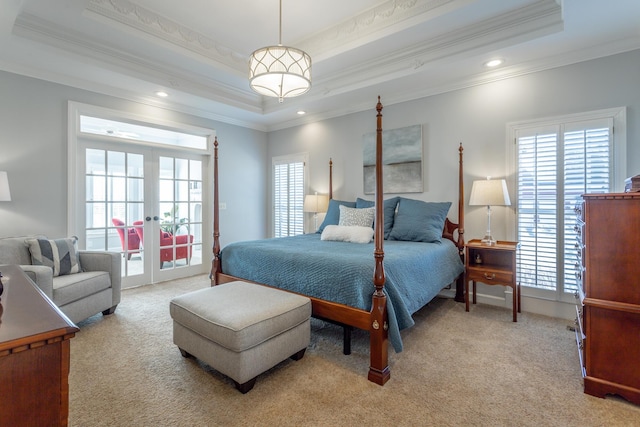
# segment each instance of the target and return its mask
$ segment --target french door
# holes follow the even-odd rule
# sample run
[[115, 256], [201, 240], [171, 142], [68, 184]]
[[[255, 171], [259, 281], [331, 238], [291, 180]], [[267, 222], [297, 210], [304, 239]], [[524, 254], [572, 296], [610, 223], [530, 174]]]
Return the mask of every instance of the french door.
[[78, 142], [79, 175], [85, 183], [78, 183], [81, 195], [75, 200], [84, 204], [84, 224], [78, 224], [84, 235], [79, 237], [87, 250], [107, 250], [121, 253], [123, 287], [132, 287], [207, 272], [207, 266], [203, 264], [203, 235], [204, 230], [203, 189], [208, 168], [208, 156], [134, 144], [112, 143], [81, 138]]

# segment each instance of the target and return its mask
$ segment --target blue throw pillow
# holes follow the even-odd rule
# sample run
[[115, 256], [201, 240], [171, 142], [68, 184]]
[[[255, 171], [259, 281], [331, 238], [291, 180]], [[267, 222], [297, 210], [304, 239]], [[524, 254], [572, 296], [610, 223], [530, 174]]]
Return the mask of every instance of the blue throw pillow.
[[[399, 197], [395, 197], [390, 199], [384, 200], [383, 207], [384, 205], [384, 239], [388, 239], [394, 223], [395, 212]], [[375, 206], [375, 202], [359, 198], [357, 198], [356, 203], [356, 208], [364, 208], [371, 207]], [[375, 227], [375, 221], [374, 224]]]
[[393, 226], [388, 240], [418, 241], [416, 242], [440, 242], [442, 236], [445, 220], [452, 202], [428, 202], [400, 197], [397, 211]]
[[340, 211], [339, 206], [342, 205], [352, 208], [355, 208], [356, 203], [354, 202], [343, 201], [332, 199], [330, 199], [326, 214], [324, 219], [322, 223], [316, 233], [321, 233], [327, 225], [339, 225]]

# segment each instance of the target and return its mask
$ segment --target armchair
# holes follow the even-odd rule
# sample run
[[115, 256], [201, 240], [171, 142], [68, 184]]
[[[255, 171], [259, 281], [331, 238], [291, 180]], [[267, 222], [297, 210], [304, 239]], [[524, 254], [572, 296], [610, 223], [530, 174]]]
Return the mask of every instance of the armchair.
[[[128, 255], [128, 259], [130, 259], [133, 253], [139, 253], [141, 241], [138, 234], [134, 228], [129, 228], [125, 227], [125, 223], [117, 218], [112, 218], [112, 223], [117, 227], [116, 229], [119, 235], [123, 251], [127, 251]], [[126, 232], [126, 240], [125, 237], [125, 230]]]
[[[192, 246], [190, 245], [195, 240], [193, 235], [174, 235], [171, 233], [160, 230], [160, 268], [163, 267], [164, 262], [171, 262], [180, 259], [185, 259], [190, 260], [192, 253]], [[140, 242], [144, 246], [143, 221], [134, 221], [135, 231], [138, 235]], [[174, 259], [173, 246], [174, 237], [176, 246], [175, 251], [175, 257]]]
[[77, 273], [55, 276], [52, 267], [32, 264], [32, 259], [26, 239], [45, 238], [45, 236], [8, 237], [0, 239], [0, 264], [10, 264], [19, 265], [25, 272], [47, 296], [73, 322], [78, 322], [99, 313], [106, 315], [113, 314], [121, 299], [121, 255], [116, 252], [92, 251], [78, 251], [82, 271]]
[[[193, 235], [174, 235], [168, 232], [161, 231], [160, 240], [160, 268], [162, 268], [164, 262], [169, 262], [180, 259], [185, 259], [190, 260], [192, 253], [192, 246], [187, 244], [193, 243], [194, 239]], [[175, 249], [175, 259], [173, 252], [173, 239], [175, 238], [175, 245], [188, 245], [186, 246], [177, 246]]]

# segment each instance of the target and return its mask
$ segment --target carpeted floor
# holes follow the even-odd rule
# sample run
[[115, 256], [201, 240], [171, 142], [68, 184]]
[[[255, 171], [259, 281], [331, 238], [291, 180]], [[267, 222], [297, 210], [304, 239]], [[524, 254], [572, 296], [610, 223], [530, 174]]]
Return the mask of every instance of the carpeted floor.
[[510, 311], [483, 305], [473, 306], [470, 313], [464, 312], [464, 305], [448, 299], [437, 299], [415, 315], [416, 326], [403, 332], [405, 350], [399, 355], [390, 350], [391, 379], [383, 388], [368, 381], [368, 335], [355, 330], [351, 356], [342, 355], [341, 329], [316, 320], [312, 321], [312, 341], [304, 358], [297, 362], [289, 359], [259, 377], [253, 390], [245, 395], [240, 394], [229, 379], [193, 359], [184, 359], [173, 344], [169, 302], [172, 297], [210, 285], [206, 275], [123, 291], [121, 303], [113, 316], [94, 316], [79, 324], [81, 330], [71, 342], [70, 406], [69, 425], [74, 427], [109, 426], [354, 426], [640, 426], [640, 408], [616, 397], [596, 398], [583, 393], [573, 332], [567, 330], [567, 321], [524, 313], [513, 324]]

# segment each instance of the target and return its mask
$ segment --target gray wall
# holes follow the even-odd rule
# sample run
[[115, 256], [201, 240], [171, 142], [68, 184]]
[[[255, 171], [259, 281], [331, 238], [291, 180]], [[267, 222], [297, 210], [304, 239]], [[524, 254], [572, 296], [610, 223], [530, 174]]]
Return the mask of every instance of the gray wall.
[[[384, 105], [383, 128], [389, 129], [416, 124], [423, 125], [425, 193], [406, 195], [416, 199], [456, 201], [457, 181], [457, 148], [461, 141], [465, 149], [465, 202], [467, 201], [472, 181], [486, 176], [503, 177], [506, 170], [505, 135], [508, 122], [615, 107], [627, 106], [628, 139], [626, 176], [640, 173], [640, 83], [640, 50], [587, 62], [393, 105]], [[177, 122], [215, 129], [220, 142], [220, 199], [228, 208], [220, 212], [221, 243], [271, 236], [270, 157], [303, 152], [309, 152], [310, 191], [326, 192], [328, 188], [328, 159], [334, 159], [334, 197], [345, 199], [364, 197], [362, 190], [362, 135], [375, 130], [375, 105], [378, 94], [385, 103], [385, 94], [371, 92], [371, 110], [267, 134], [198, 117], [162, 110], [159, 114]], [[72, 234], [74, 230], [66, 230], [67, 200], [66, 166], [67, 146], [67, 102], [71, 100], [129, 112], [154, 111], [154, 107], [0, 71], [0, 170], [8, 170], [13, 201], [0, 203], [0, 237], [39, 233], [54, 237]], [[484, 208], [466, 206], [466, 239], [482, 236], [486, 219]], [[508, 235], [504, 219], [507, 208], [495, 209], [492, 227], [495, 237], [504, 238]], [[451, 217], [456, 218], [456, 213], [452, 208]]]
[[67, 230], [67, 104], [70, 100], [133, 113], [155, 114], [172, 121], [216, 130], [220, 146], [220, 201], [227, 203], [227, 209], [220, 214], [222, 244], [232, 241], [258, 238], [266, 235], [267, 219], [262, 214], [267, 204], [265, 178], [268, 174], [270, 162], [267, 157], [267, 137], [265, 133], [116, 98], [5, 72], [0, 72], [0, 169], [8, 172], [12, 197], [12, 202], [0, 202], [0, 237], [36, 234], [58, 237], [75, 234], [74, 230]]
[[[640, 174], [640, 50], [591, 61], [393, 105], [385, 105], [383, 112], [383, 129], [390, 129], [417, 124], [423, 125], [425, 192], [404, 195], [412, 198], [435, 201], [451, 200], [454, 204], [449, 216], [457, 218], [455, 207], [457, 188], [457, 149], [460, 142], [464, 144], [465, 178], [465, 205], [467, 204], [472, 182], [490, 176], [497, 178], [506, 176], [506, 124], [512, 122], [617, 107], [627, 106], [627, 176]], [[371, 110], [276, 132], [269, 133], [269, 157], [305, 151], [309, 152], [310, 191], [328, 192], [328, 158], [334, 159], [334, 198], [351, 200], [363, 196], [362, 161], [362, 135], [376, 130], [375, 107], [377, 95], [381, 95], [384, 104], [385, 94], [371, 93]], [[466, 239], [483, 237], [486, 226], [486, 208], [465, 206]], [[493, 208], [492, 229], [494, 237], [505, 239], [509, 234], [506, 228], [506, 208]]]

